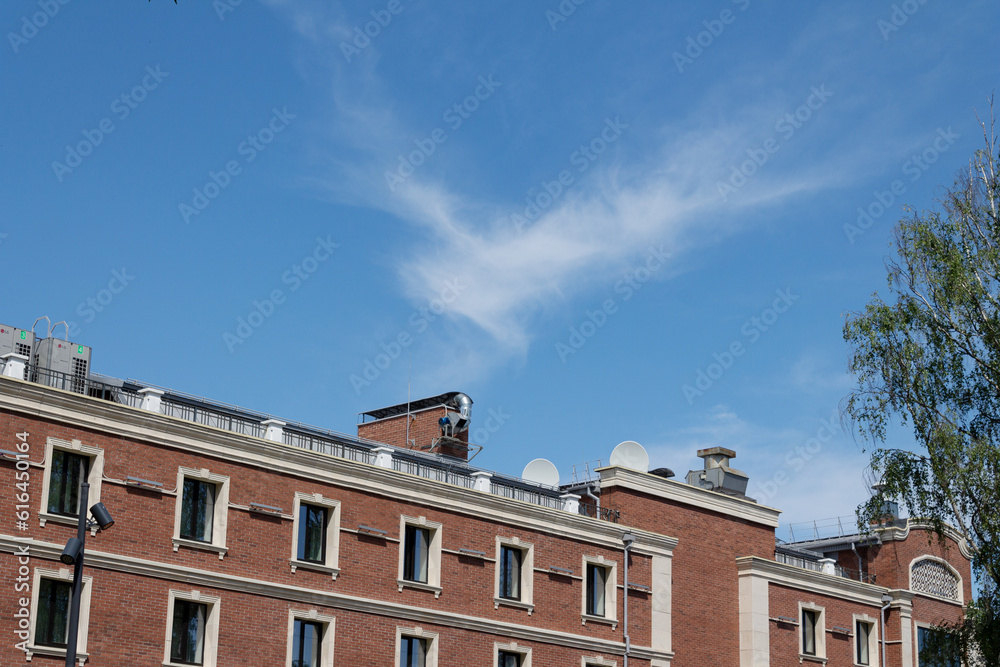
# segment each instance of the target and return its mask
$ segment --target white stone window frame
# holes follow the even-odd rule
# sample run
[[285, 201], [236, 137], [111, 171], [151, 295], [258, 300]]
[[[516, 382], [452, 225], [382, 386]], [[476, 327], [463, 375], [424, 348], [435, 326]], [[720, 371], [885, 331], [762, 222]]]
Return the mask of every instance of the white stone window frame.
[[287, 637], [286, 667], [292, 667], [294, 642], [294, 629], [296, 620], [318, 623], [324, 626], [321, 644], [321, 652], [320, 667], [334, 667], [335, 633], [336, 619], [332, 616], [320, 613], [315, 610], [303, 610], [289, 609]]
[[[59, 450], [74, 454], [85, 456], [90, 459], [87, 481], [90, 485], [88, 500], [88, 508], [101, 501], [101, 487], [105, 458], [104, 449], [97, 447], [85, 445], [79, 440], [69, 441], [49, 436], [46, 441], [44, 459], [44, 471], [42, 483], [41, 503], [39, 510], [39, 521], [40, 527], [44, 527], [47, 522], [78, 526], [78, 516], [66, 516], [48, 513], [48, 502], [51, 485], [51, 476], [54, 451]], [[91, 528], [91, 535], [96, 535], [97, 529], [96, 525]]]
[[[813, 603], [809, 602], [798, 602], [798, 644], [800, 661], [810, 661], [826, 663], [828, 659], [826, 641], [826, 608]], [[804, 653], [804, 620], [803, 611], [816, 611], [817, 617], [815, 629], [815, 639], [816, 651], [815, 655]]]
[[[522, 541], [517, 537], [505, 537], [497, 536], [495, 541], [494, 594], [494, 609], [502, 605], [526, 610], [530, 616], [534, 611], [533, 596], [534, 562], [534, 547], [532, 543]], [[520, 586], [521, 600], [516, 600], [500, 597], [501, 551], [503, 547], [518, 549], [522, 552]]]
[[[583, 555], [582, 561], [583, 584], [581, 588], [581, 616], [582, 626], [589, 622], [594, 622], [612, 625], [613, 629], [617, 627], [618, 620], [617, 615], [617, 591], [618, 587], [617, 576], [618, 565], [617, 561], [607, 559], [601, 556], [591, 556]], [[603, 567], [608, 570], [605, 583], [605, 616], [599, 616], [591, 615], [587, 613], [588, 565], [595, 565]]]
[[617, 667], [617, 661], [611, 660], [600, 656], [584, 657], [581, 657], [580, 663], [581, 667]]
[[201, 667], [217, 667], [219, 624], [221, 598], [203, 593], [197, 590], [183, 590], [169, 589], [164, 650], [163, 667], [190, 667], [190, 665], [171, 662], [170, 658], [174, 609], [176, 600], [182, 600], [206, 605], [208, 609], [206, 617], [204, 636], [203, 659]]
[[[218, 554], [219, 560], [223, 559], [228, 551], [226, 544], [229, 502], [230, 477], [212, 473], [207, 469], [198, 469], [179, 467], [177, 477], [174, 530], [172, 539], [174, 552], [178, 551], [181, 546], [214, 552]], [[214, 503], [213, 530], [211, 543], [188, 539], [180, 537], [181, 516], [184, 499], [184, 479], [192, 479], [213, 484], [217, 487]]]
[[413, 637], [426, 640], [427, 644], [427, 652], [425, 656], [425, 665], [422, 667], [437, 667], [438, 661], [438, 641], [439, 637], [437, 633], [427, 631], [420, 627], [414, 627], [410, 628], [402, 627], [397, 627], [395, 641], [395, 658], [394, 665], [400, 665], [402, 639], [405, 637]]
[[[442, 532], [443, 527], [441, 523], [428, 520], [425, 516], [412, 517], [401, 515], [400, 522], [397, 581], [398, 592], [408, 588], [430, 591], [438, 598], [442, 591], [441, 585], [442, 549]], [[404, 571], [406, 527], [410, 525], [429, 530], [430, 536], [428, 551], [428, 570], [426, 583], [404, 579]]]
[[[934, 599], [964, 606], [964, 580], [958, 570], [945, 560], [939, 557], [926, 554], [913, 559], [910, 563], [908, 570], [909, 576], [908, 583], [909, 589], [917, 595], [925, 596]], [[933, 561], [942, 565], [956, 578], [958, 598], [951, 598], [937, 595], [933, 593], [922, 590], [915, 590], [913, 586], [913, 570], [916, 565], [925, 560]]]
[[530, 647], [519, 645], [514, 641], [507, 643], [494, 642], [493, 667], [499, 667], [499, 652], [504, 652], [517, 654], [521, 656], [520, 667], [531, 667], [531, 656], [532, 652]]
[[[295, 492], [293, 504], [293, 536], [291, 548], [290, 568], [292, 573], [299, 569], [312, 570], [330, 574], [334, 581], [340, 573], [339, 564], [339, 554], [341, 515], [341, 501], [326, 498], [317, 493]], [[328, 512], [326, 529], [325, 562], [321, 564], [298, 560], [298, 541], [300, 526], [300, 509], [302, 504], [311, 505], [326, 508]]]
[[[39, 604], [40, 583], [44, 579], [62, 581], [72, 585], [73, 579], [73, 570], [65, 568], [56, 570], [36, 567], [33, 574], [32, 592], [30, 612], [29, 635], [25, 659], [30, 662], [33, 655], [60, 656], [65, 662], [66, 648], [40, 645], [35, 644], [36, 623], [40, 615]], [[87, 644], [92, 586], [92, 576], [83, 575], [82, 580], [82, 587], [80, 605], [79, 627], [77, 642], [77, 655], [78, 665], [82, 667], [88, 661]]]
[[[854, 614], [852, 618], [852, 653], [855, 667], [880, 667], [879, 634], [879, 619], [865, 614]], [[857, 650], [857, 627], [859, 623], [867, 623], [870, 627], [868, 646], [869, 654], [869, 663], [865, 665], [859, 662], [859, 658]]]

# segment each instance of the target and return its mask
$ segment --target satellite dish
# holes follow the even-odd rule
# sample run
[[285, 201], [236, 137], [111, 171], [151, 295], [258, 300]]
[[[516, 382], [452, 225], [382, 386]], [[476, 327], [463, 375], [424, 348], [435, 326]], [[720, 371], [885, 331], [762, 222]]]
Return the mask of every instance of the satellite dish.
[[525, 467], [521, 476], [524, 480], [546, 485], [554, 487], [559, 485], [559, 472], [555, 465], [549, 460], [542, 458], [538, 458], [529, 462]]
[[644, 472], [648, 471], [649, 461], [649, 457], [647, 452], [639, 443], [632, 441], [624, 441], [616, 446], [610, 456], [610, 465], [615, 466], [619, 466]]

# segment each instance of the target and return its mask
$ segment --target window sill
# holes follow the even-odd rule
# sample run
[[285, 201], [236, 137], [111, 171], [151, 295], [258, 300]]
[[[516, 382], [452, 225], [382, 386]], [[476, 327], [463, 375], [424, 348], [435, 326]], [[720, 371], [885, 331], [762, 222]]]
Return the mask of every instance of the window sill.
[[397, 580], [398, 590], [400, 593], [405, 588], [410, 588], [420, 590], [433, 592], [436, 599], [441, 595], [442, 587], [430, 585], [425, 583], [405, 580]]
[[330, 574], [333, 580], [336, 580], [340, 572], [339, 568], [332, 567], [317, 563], [306, 561], [302, 561], [291, 559], [290, 564], [291, 572], [295, 573], [297, 569], [309, 570], [323, 573]]
[[586, 625], [588, 622], [609, 625], [614, 629], [617, 627], [617, 619], [614, 619], [605, 617], [586, 614], [582, 614], [581, 617], [582, 621], [582, 625]]
[[500, 606], [505, 606], [525, 610], [531, 615], [534, 609], [534, 605], [533, 604], [511, 599], [496, 597], [493, 599], [495, 610]]
[[[188, 663], [163, 662], [161, 667], [192, 667], [192, 665]], [[199, 667], [215, 667], [216, 663], [214, 660], [209, 662], [207, 656], [204, 661]]]
[[829, 658], [813, 655], [799, 654], [799, 660], [800, 664], [804, 662], [811, 662], [825, 665]]
[[[26, 661], [30, 662], [33, 655], [37, 655], [59, 657], [65, 661], [66, 653], [66, 649], [58, 647], [34, 645], [29, 644], [25, 653], [25, 657]], [[89, 653], [77, 651], [77, 661], [79, 666], [83, 667], [89, 658]]]
[[179, 547], [183, 547], [217, 553], [221, 561], [228, 552], [227, 547], [215, 545], [214, 544], [174, 537], [172, 538], [173, 546], [173, 551], [177, 552]]
[[[47, 522], [77, 527], [79, 522], [78, 517], [74, 516], [73, 517], [45, 512], [38, 513], [40, 527], [44, 527]], [[98, 529], [95, 523], [90, 529], [91, 537], [96, 536]]]

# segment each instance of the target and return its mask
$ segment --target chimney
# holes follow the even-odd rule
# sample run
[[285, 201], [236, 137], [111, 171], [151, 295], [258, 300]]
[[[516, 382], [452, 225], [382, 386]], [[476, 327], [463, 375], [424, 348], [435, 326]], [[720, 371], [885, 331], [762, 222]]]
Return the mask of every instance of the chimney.
[[362, 413], [357, 436], [396, 447], [446, 455], [464, 461], [468, 460], [469, 454], [468, 436], [471, 413], [472, 399], [462, 392], [451, 392]]
[[730, 467], [730, 460], [736, 457], [736, 451], [718, 446], [699, 450], [696, 454], [705, 461], [703, 470], [689, 471], [686, 478], [687, 484], [750, 500], [745, 494], [749, 477], [744, 472]]

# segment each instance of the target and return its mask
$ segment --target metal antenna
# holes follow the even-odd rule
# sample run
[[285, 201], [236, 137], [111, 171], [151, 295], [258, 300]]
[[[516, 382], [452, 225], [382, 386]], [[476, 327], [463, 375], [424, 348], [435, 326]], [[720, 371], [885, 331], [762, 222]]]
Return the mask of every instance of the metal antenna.
[[407, 403], [406, 426], [406, 446], [410, 448], [410, 440], [409, 436], [410, 428], [410, 407], [412, 364], [412, 355], [408, 350], [408, 380]]

